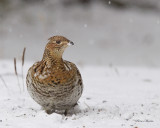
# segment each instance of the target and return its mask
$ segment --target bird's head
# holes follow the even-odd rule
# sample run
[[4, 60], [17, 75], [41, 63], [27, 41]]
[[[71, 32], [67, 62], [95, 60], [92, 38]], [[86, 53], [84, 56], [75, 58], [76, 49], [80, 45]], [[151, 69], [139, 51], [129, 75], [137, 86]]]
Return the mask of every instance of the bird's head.
[[56, 57], [61, 58], [64, 51], [69, 45], [74, 45], [74, 43], [68, 39], [62, 36], [54, 36], [49, 38], [49, 42], [47, 44], [45, 48], [45, 52], [44, 56], [50, 56], [48, 55]]
[[50, 37], [49, 40], [49, 41], [46, 46], [47, 49], [55, 52], [60, 52], [60, 53], [64, 51], [66, 47], [70, 45], [74, 45], [74, 43], [66, 38], [62, 36], [52, 36], [54, 37]]

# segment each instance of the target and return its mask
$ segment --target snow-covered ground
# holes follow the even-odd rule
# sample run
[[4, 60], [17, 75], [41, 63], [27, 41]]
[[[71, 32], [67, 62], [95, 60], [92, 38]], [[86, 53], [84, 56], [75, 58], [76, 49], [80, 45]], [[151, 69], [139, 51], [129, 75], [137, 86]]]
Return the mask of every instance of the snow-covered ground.
[[[147, 68], [117, 67], [113, 66], [107, 67], [89, 66], [79, 67], [83, 78], [85, 87], [84, 92], [79, 102], [79, 105], [69, 112], [69, 114], [66, 118], [62, 115], [54, 113], [48, 116], [41, 108], [38, 104], [33, 101], [27, 92], [26, 87], [24, 92], [20, 92], [17, 82], [17, 78], [14, 74], [14, 67], [12, 61], [4, 61], [0, 60], [0, 77], [1, 75], [0, 84], [0, 128], [45, 128], [43, 127], [52, 128], [160, 128], [160, 78], [159, 80], [160, 73], [160, 69], [156, 68]], [[25, 75], [27, 70], [34, 62], [26, 62], [24, 68]], [[18, 72], [21, 73], [21, 67], [19, 62], [18, 65]], [[21, 77], [19, 77], [21, 88], [22, 90], [22, 84]], [[2, 78], [6, 83], [2, 82]]]

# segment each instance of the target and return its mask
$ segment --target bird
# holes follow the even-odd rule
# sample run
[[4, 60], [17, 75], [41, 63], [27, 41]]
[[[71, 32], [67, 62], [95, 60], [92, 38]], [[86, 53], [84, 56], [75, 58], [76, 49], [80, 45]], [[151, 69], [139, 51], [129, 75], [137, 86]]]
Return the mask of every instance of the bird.
[[26, 78], [26, 83], [28, 92], [35, 102], [37, 102], [44, 109], [47, 114], [51, 114], [57, 111], [63, 111], [65, 116], [66, 114], [67, 116], [68, 111], [76, 106], [78, 101], [82, 94], [83, 90], [83, 84], [82, 77], [79, 70], [75, 64], [69, 61], [63, 59], [63, 54], [66, 48], [71, 45], [74, 45], [74, 43], [65, 37], [57, 35], [49, 38], [49, 42], [46, 45], [43, 56], [41, 61], [35, 62], [29, 69]]

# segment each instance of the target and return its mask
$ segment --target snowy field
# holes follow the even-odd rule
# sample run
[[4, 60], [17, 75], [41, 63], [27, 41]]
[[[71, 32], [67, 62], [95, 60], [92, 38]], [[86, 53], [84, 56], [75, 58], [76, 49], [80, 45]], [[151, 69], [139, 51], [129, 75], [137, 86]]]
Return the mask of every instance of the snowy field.
[[[38, 104], [33, 101], [27, 92], [26, 87], [25, 86], [25, 91], [20, 93], [20, 90], [17, 83], [17, 79], [14, 74], [14, 70], [13, 61], [4, 61], [0, 60], [0, 73], [1, 77], [0, 82], [0, 128], [67, 128], [160, 128], [160, 78], [159, 80], [160, 73], [160, 69], [156, 68], [146, 68], [118, 67], [112, 66], [100, 67], [96, 67], [89, 66], [79, 67], [83, 78], [85, 87], [84, 92], [79, 102], [79, 105], [69, 112], [67, 118], [62, 115], [54, 113], [48, 116], [41, 108]], [[26, 75], [27, 70], [34, 62], [26, 62], [24, 68]], [[18, 71], [20, 75], [21, 73], [21, 67], [18, 63]], [[19, 78], [21, 86], [21, 90], [23, 88], [22, 84], [21, 75]], [[5, 82], [4, 84], [3, 79]]]

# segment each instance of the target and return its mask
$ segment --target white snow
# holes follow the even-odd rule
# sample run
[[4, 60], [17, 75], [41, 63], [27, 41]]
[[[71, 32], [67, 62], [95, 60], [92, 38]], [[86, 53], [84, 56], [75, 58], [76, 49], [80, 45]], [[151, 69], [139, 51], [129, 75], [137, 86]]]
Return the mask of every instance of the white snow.
[[34, 76], [35, 78], [37, 75], [37, 73], [35, 73]]
[[43, 79], [47, 78], [47, 75], [41, 75], [40, 73], [39, 78], [39, 79]]
[[[48, 115], [43, 111], [39, 105], [32, 100], [27, 91], [25, 86], [25, 91], [22, 93], [20, 93], [17, 83], [16, 75], [15, 77], [14, 72], [13, 61], [4, 61], [0, 60], [0, 74], [4, 80], [7, 86], [7, 89], [0, 78], [0, 128], [45, 128], [43, 127], [52, 128], [117, 128], [160, 128], [160, 78], [159, 80], [160, 72], [160, 68], [150, 68], [120, 67], [111, 66], [109, 67], [89, 66], [79, 67], [81, 73], [84, 81], [84, 91], [78, 106], [74, 109], [70, 111], [67, 117], [55, 113]], [[25, 76], [28, 69], [34, 62], [26, 62], [24, 68]], [[22, 72], [20, 70], [21, 68], [20, 63], [18, 63], [18, 72]], [[20, 82], [22, 83], [21, 78], [20, 74]]]
[[111, 3], [111, 1], [108, 1], [109, 6]]
[[86, 24], [84, 24], [84, 28], [87, 28], [89, 26]]

